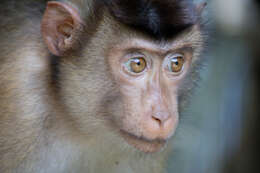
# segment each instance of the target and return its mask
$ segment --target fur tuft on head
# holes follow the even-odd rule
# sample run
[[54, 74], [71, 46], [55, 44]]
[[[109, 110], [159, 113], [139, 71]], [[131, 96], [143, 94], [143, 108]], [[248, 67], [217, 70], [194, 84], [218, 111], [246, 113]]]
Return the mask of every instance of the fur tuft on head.
[[167, 39], [171, 38], [180, 32], [196, 23], [198, 17], [195, 8], [193, 4], [186, 0], [102, 0], [110, 12], [113, 17], [120, 22], [137, 30], [147, 34], [157, 39]]

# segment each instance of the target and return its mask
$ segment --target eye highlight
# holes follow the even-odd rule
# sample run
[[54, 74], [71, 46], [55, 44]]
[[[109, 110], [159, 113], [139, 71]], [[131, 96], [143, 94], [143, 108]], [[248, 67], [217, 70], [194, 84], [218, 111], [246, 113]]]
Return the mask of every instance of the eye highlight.
[[131, 72], [136, 73], [140, 73], [142, 72], [146, 69], [147, 65], [146, 60], [142, 57], [135, 57], [137, 58], [132, 58], [127, 61], [126, 64], [127, 69]]
[[178, 73], [182, 71], [184, 64], [185, 61], [183, 55], [179, 54], [177, 54], [173, 56], [169, 59], [168, 65], [169, 71], [174, 73]]

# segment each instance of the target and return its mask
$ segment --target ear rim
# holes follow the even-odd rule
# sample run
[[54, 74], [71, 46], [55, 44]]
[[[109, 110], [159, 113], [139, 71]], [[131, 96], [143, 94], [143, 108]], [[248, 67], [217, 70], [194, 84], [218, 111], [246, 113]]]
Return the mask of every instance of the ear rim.
[[[81, 30], [83, 23], [77, 9], [63, 2], [51, 1], [50, 0], [47, 4], [42, 20], [41, 25], [41, 31], [42, 37], [44, 41], [47, 46], [49, 51], [53, 54], [57, 56], [63, 56], [68, 50], [72, 48], [77, 36], [76, 35], [76, 31]], [[58, 35], [62, 35], [58, 30], [58, 26], [57, 21], [55, 24], [55, 20], [50, 21], [50, 12], [48, 11], [54, 10], [52, 9], [59, 11], [65, 10], [66, 14], [64, 13], [64, 21], [66, 21], [65, 19], [68, 19], [68, 16], [73, 22], [73, 31], [70, 37], [66, 39], [65, 37], [63, 38]], [[54, 33], [48, 30], [53, 27], [55, 27], [54, 29], [55, 33]]]

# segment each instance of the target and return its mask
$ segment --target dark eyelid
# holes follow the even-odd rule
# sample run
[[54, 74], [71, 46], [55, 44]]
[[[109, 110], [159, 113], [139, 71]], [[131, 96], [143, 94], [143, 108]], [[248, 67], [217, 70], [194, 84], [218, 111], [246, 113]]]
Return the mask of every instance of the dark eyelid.
[[140, 57], [145, 58], [145, 55], [144, 54], [137, 51], [130, 51], [132, 52], [128, 52], [124, 55], [127, 59], [140, 58]]

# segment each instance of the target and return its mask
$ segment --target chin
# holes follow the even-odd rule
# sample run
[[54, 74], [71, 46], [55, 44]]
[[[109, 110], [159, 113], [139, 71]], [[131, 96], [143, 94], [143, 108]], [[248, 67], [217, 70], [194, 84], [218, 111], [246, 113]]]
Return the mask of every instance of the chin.
[[167, 140], [160, 139], [150, 140], [143, 137], [139, 137], [129, 133], [122, 130], [120, 132], [125, 141], [130, 145], [134, 147], [138, 150], [142, 152], [149, 153], [153, 153], [157, 152], [162, 151], [167, 142]]

